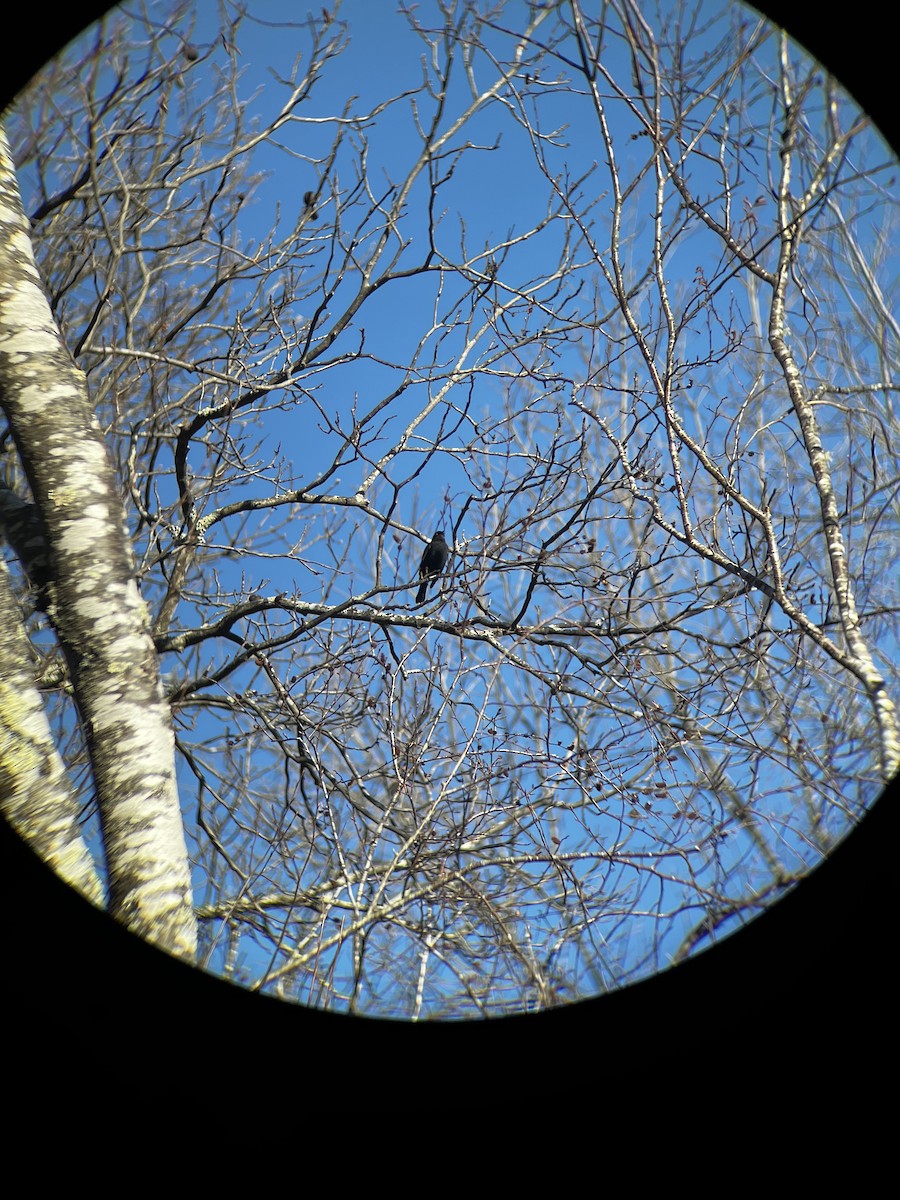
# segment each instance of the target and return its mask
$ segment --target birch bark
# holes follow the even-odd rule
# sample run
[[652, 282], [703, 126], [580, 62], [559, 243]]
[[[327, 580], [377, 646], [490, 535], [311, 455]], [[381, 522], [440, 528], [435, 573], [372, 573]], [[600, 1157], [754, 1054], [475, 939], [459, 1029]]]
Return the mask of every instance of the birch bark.
[[177, 792], [170, 713], [163, 697], [147, 611], [137, 588], [123, 509], [83, 376], [68, 353], [42, 289], [6, 137], [0, 131], [0, 395], [44, 531], [52, 579], [48, 587], [47, 612], [65, 653], [90, 757], [99, 806], [109, 881], [110, 911], [135, 932], [179, 957], [193, 958], [197, 946], [189, 864]]

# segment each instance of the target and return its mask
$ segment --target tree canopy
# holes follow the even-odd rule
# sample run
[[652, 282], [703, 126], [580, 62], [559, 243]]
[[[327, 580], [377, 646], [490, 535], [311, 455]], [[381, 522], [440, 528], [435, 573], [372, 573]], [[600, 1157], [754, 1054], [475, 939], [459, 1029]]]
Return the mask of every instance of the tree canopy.
[[[896, 160], [828, 73], [750, 9], [696, 4], [464, 3], [447, 0], [384, 15], [356, 3], [276, 26], [231, 4], [115, 12], [40, 76], [5, 117], [37, 265], [63, 345], [81, 374], [121, 499], [137, 586], [174, 735], [174, 756], [200, 964], [248, 986], [312, 1006], [384, 1016], [453, 1018], [538, 1010], [621, 987], [692, 955], [751, 920], [807, 875], [857, 822], [897, 769], [896, 666]], [[117, 868], [111, 809], [84, 717], [80, 677], [52, 598], [66, 539], [47, 544], [57, 499], [41, 494], [11, 418], [2, 502], [12, 588], [25, 612], [26, 651], [73, 794], [65, 802], [97, 874], [85, 890], [110, 888]], [[453, 548], [443, 574], [417, 605], [419, 560], [438, 528]]]

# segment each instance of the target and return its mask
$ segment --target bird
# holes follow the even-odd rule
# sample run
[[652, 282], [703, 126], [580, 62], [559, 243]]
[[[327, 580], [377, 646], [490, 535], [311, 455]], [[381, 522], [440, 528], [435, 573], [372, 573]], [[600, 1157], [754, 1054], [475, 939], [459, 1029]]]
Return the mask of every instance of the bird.
[[305, 213], [311, 221], [315, 221], [317, 217], [316, 203], [317, 199], [316, 194], [312, 191], [305, 191], [303, 198], [305, 209]]
[[431, 541], [423, 553], [419, 569], [419, 576], [421, 583], [416, 598], [416, 604], [422, 603], [426, 596], [429, 585], [434, 580], [442, 573], [450, 553], [450, 548], [445, 539], [444, 531], [440, 530], [435, 533]]

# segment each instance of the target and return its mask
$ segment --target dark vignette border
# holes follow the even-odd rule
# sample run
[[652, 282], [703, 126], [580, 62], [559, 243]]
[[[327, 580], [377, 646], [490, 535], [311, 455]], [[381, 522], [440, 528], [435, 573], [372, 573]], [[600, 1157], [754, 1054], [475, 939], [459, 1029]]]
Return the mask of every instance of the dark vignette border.
[[[177, 962], [143, 943], [76, 896], [0, 820], [0, 957], [4, 978], [0, 994], [13, 1088], [21, 1076], [44, 1090], [69, 1067], [73, 1087], [85, 1085], [78, 1069], [132, 1075], [137, 1064], [148, 1087], [168, 1063], [201, 1108], [219, 1109], [221, 1098], [198, 1099], [214, 1076], [250, 1073], [258, 1082], [293, 1091], [297, 1107], [273, 1119], [277, 1127], [287, 1118], [301, 1145], [308, 1118], [333, 1096], [361, 1096], [352, 1080], [381, 1101], [404, 1097], [459, 1112], [497, 1104], [512, 1120], [585, 1109], [582, 1116], [622, 1113], [621, 1097], [640, 1089], [644, 1096], [642, 1126], [658, 1102], [657, 1086], [701, 1085], [709, 1097], [731, 1093], [739, 1113], [746, 1088], [762, 1089], [790, 1111], [801, 1097], [833, 1110], [847, 1137], [866, 1129], [880, 1081], [889, 1073], [885, 1057], [896, 1053], [897, 986], [894, 980], [897, 833], [895, 780], [856, 830], [809, 879], [739, 933], [687, 963], [609, 996], [541, 1014], [484, 1022], [415, 1025], [353, 1018], [297, 1008], [249, 993]], [[896, 42], [872, 0], [827, 11], [820, 5], [767, 0], [757, 6], [835, 73], [897, 151]], [[0, 48], [0, 107], [8, 103], [43, 63], [108, 6], [91, 0], [7, 26]], [[727, 1132], [729, 1101], [724, 1109], [686, 1114], [686, 1149]], [[681, 1123], [666, 1104], [663, 1122]]]

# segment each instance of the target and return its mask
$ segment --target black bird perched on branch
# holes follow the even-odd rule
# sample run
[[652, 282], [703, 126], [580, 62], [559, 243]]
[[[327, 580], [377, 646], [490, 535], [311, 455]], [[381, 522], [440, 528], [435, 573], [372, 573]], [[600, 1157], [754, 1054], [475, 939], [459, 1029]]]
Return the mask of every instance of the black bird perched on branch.
[[311, 191], [305, 191], [303, 198], [305, 209], [305, 213], [311, 221], [317, 220], [317, 212], [316, 205], [317, 197], [315, 193]]
[[444, 531], [437, 531], [423, 553], [419, 569], [419, 576], [421, 583], [416, 598], [416, 604], [420, 603], [425, 599], [430, 583], [438, 577], [444, 569], [450, 553], [450, 548], [445, 540]]

